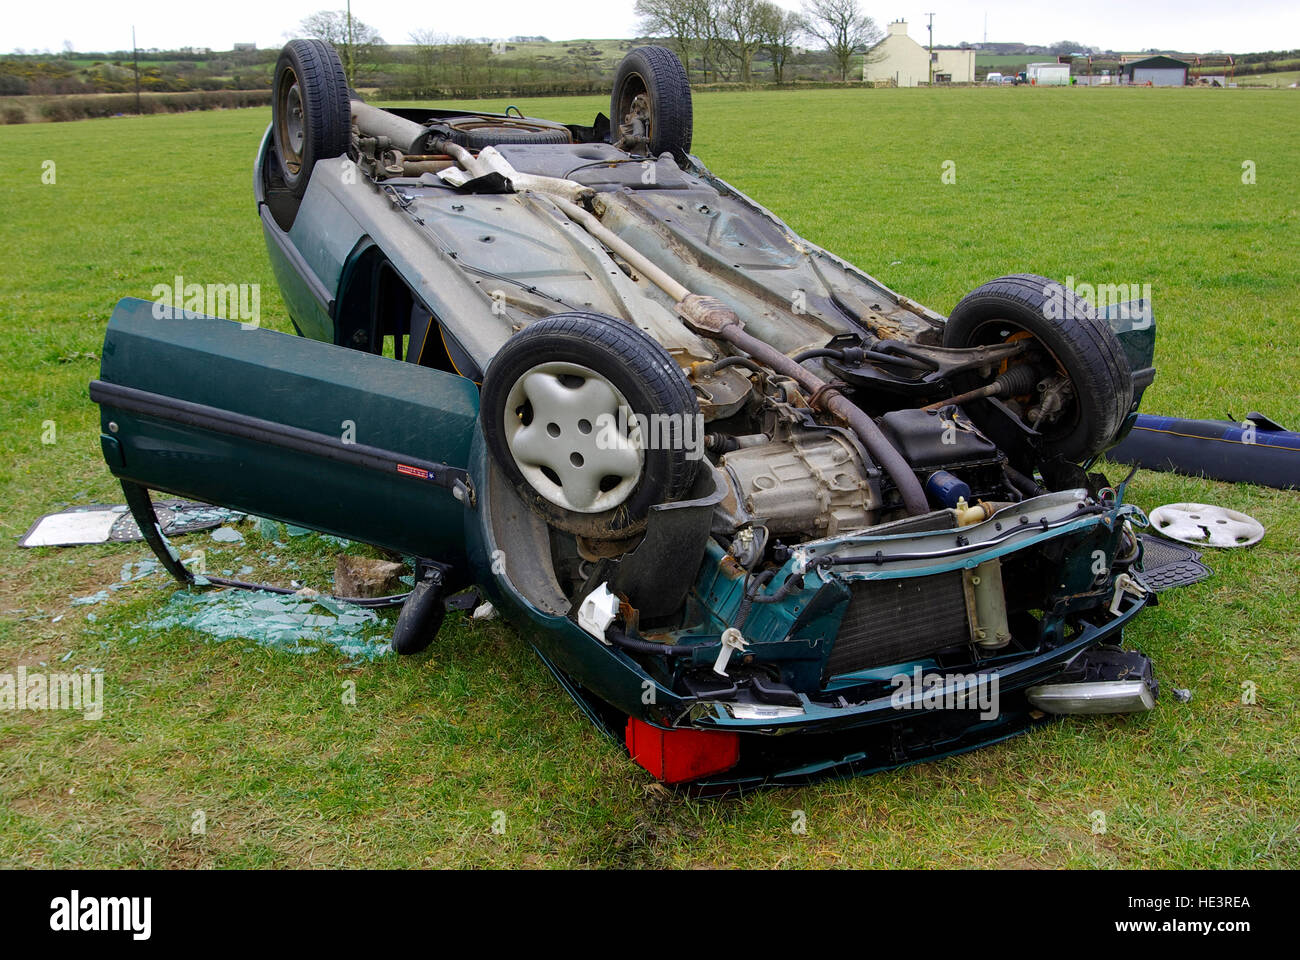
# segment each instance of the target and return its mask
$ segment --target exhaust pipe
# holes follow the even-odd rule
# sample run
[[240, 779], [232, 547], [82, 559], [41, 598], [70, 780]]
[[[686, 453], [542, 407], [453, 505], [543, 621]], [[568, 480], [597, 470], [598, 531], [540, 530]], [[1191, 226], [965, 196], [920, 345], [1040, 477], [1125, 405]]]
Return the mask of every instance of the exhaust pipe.
[[369, 137], [387, 137], [393, 148], [404, 154], [421, 155], [428, 153], [423, 142], [427, 137], [427, 130], [421, 125], [355, 99], [350, 101], [351, 116], [353, 122], [362, 135]]

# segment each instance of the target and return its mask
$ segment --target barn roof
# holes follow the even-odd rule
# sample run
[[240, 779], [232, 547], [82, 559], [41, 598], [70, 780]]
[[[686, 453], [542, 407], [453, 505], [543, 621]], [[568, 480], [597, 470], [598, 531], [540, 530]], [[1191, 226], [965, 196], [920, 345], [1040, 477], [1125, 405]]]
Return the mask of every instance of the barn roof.
[[1124, 64], [1124, 70], [1129, 71], [1135, 68], [1153, 68], [1167, 67], [1187, 69], [1188, 65], [1185, 61], [1162, 55], [1158, 55], [1139, 60], [1130, 61]]

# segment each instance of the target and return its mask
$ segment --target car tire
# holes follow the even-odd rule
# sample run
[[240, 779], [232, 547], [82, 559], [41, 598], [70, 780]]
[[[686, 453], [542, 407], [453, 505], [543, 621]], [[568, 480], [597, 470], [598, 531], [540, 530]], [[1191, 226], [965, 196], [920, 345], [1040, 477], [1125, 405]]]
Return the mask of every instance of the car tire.
[[546, 123], [524, 121], [498, 124], [484, 123], [470, 124], [465, 121], [448, 121], [451, 132], [450, 140], [470, 150], [477, 151], [490, 146], [522, 144], [570, 144], [573, 137], [567, 129]]
[[[1043, 430], [1039, 450], [1047, 458], [1082, 463], [1102, 452], [1114, 441], [1133, 405], [1132, 372], [1121, 345], [1108, 323], [1097, 316], [1094, 308], [1063, 285], [1037, 275], [1020, 274], [1001, 277], [974, 290], [959, 302], [947, 320], [943, 341], [945, 347], [965, 347], [1003, 342], [1018, 333], [1027, 333], [1043, 346], [1073, 383], [1072, 407], [1057, 423]], [[973, 404], [969, 413], [980, 427], [982, 404]], [[963, 390], [980, 384], [976, 381], [955, 385]]]
[[655, 157], [670, 151], [680, 164], [684, 163], [691, 147], [693, 134], [693, 107], [690, 84], [685, 68], [674, 52], [664, 47], [651, 45], [634, 48], [622, 60], [617, 70], [611, 97], [611, 123], [614, 141], [620, 138], [619, 128], [630, 111], [636, 97], [644, 93], [649, 99], [649, 153]]
[[272, 126], [274, 143], [284, 183], [295, 198], [302, 199], [315, 163], [320, 160], [343, 155], [349, 146], [351, 133], [351, 115], [349, 89], [339, 56], [332, 45], [317, 39], [295, 39], [285, 45], [276, 64], [273, 83], [272, 103], [273, 111]]
[[[595, 313], [571, 312], [539, 319], [508, 340], [486, 370], [481, 393], [480, 420], [492, 461], [533, 511], [557, 529], [595, 540], [625, 539], [642, 532], [651, 505], [681, 499], [692, 487], [701, 458], [685, 442], [702, 443], [702, 437], [684, 435], [699, 423], [699, 406], [681, 368], [658, 342], [625, 321]], [[649, 442], [632, 415], [644, 415], [658, 434], [658, 442]]]

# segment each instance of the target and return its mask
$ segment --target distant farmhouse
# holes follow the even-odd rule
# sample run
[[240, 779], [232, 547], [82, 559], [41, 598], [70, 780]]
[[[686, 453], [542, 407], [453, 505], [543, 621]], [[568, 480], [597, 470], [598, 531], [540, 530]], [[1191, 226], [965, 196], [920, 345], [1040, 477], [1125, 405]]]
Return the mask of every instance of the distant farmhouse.
[[972, 83], [975, 78], [976, 53], [972, 47], [934, 47], [933, 58], [925, 46], [908, 36], [906, 20], [890, 22], [885, 38], [868, 50], [865, 58], [863, 80], [871, 84], [911, 87], [932, 82], [937, 83]]

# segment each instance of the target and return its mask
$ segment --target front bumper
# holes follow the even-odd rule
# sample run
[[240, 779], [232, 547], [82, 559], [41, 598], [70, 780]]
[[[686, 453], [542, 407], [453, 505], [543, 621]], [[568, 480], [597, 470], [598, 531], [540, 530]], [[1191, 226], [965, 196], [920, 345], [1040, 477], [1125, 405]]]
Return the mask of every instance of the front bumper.
[[[470, 469], [481, 495], [477, 509], [467, 514], [468, 551], [480, 570], [480, 581], [499, 608], [513, 621], [566, 690], [612, 739], [623, 742], [629, 717], [664, 731], [689, 730], [740, 737], [739, 762], [725, 772], [696, 779], [690, 787], [705, 792], [870, 772], [957, 753], [994, 743], [1052, 718], [1029, 701], [1028, 689], [1060, 679], [1072, 660], [1088, 648], [1118, 644], [1124, 627], [1146, 604], [1149, 597], [1122, 595], [1113, 615], [1094, 594], [1078, 593], [1078, 585], [1092, 582], [1086, 568], [1074, 581], [1062, 574], [1076, 630], [1046, 635], [1035, 651], [997, 657], [967, 676], [972, 695], [981, 685], [997, 690], [997, 711], [963, 705], [931, 708], [920, 691], [903, 698], [885, 688], [884, 675], [838, 678], [811, 696], [799, 692], [797, 706], [771, 711], [739, 709], [734, 701], [684, 695], [670, 680], [619, 648], [602, 643], [580, 629], [568, 613], [543, 611], [529, 601], [500, 569], [493, 571], [491, 559], [501, 547], [494, 539], [490, 487], [476, 476], [483, 466], [482, 444], [476, 436]], [[917, 537], [858, 538], [818, 545], [818, 550], [854, 554], [868, 547], [898, 553], [898, 562], [850, 564], [839, 567], [836, 576], [864, 577], [919, 576], [976, 564], [1058, 538], [1088, 537], [1103, 545], [1116, 538], [1128, 508], [1118, 506], [1090, 513], [1070, 507], [1062, 498], [1044, 524], [1020, 523], [1014, 514], [960, 532], [964, 544], [938, 562], [915, 558]], [[755, 636], [771, 630], [753, 646], [762, 656], [815, 645], [791, 636], [800, 609], [835, 577], [810, 569], [805, 590], [791, 596], [790, 604], [771, 604], [763, 609], [771, 624], [755, 624]], [[689, 662], [707, 668], [715, 656], [717, 635], [705, 630], [687, 639], [699, 645]], [[939, 666], [926, 662], [899, 668], [936, 672]], [[1009, 518], [1019, 531], [1012, 538], [1005, 535]], [[791, 557], [791, 563], [810, 563], [806, 555]]]
[[[892, 694], [844, 706], [830, 706], [802, 695], [804, 713], [798, 716], [753, 720], [734, 717], [725, 704], [697, 704], [689, 714], [689, 725], [696, 728], [776, 735], [797, 731], [810, 733], [849, 729], [895, 721], [906, 715], [928, 712], [923, 691], [914, 691], [904, 698]], [[1004, 700], [1009, 694], [1020, 694], [1057, 676], [1082, 652], [1092, 647], [1118, 644], [1124, 627], [1146, 604], [1147, 598], [1128, 598], [1119, 615], [1104, 624], [1089, 626], [1068, 641], [1050, 650], [1025, 656], [1008, 664], [969, 674], [972, 679], [959, 686], [949, 688], [954, 695], [968, 693], [968, 702], [974, 702], [978, 687], [996, 688], [998, 696]], [[978, 716], [977, 710], [963, 710], [963, 714]]]
[[[737, 719], [724, 704], [680, 703], [685, 710], [677, 723], [659, 723], [662, 727], [739, 735], [739, 761], [727, 770], [696, 779], [682, 786], [695, 796], [716, 796], [768, 786], [789, 785], [881, 772], [920, 762], [934, 760], [989, 746], [1060, 718], [1033, 705], [1029, 692], [1062, 676], [1071, 663], [1087, 650], [1119, 643], [1124, 626], [1146, 605], [1146, 598], [1131, 599], [1118, 617], [1103, 625], [1089, 628], [1058, 648], [985, 673], [986, 682], [997, 686], [997, 715], [982, 717], [980, 709], [935, 709], [902, 707], [890, 696], [836, 708], [804, 700], [804, 715], [765, 721]], [[629, 712], [616, 709], [555, 663], [542, 643], [533, 642], [538, 655], [588, 716], [615, 742], [624, 743]], [[640, 670], [629, 658], [631, 669]]]

